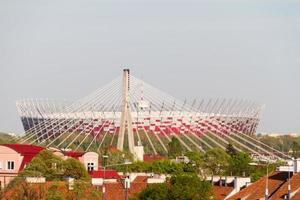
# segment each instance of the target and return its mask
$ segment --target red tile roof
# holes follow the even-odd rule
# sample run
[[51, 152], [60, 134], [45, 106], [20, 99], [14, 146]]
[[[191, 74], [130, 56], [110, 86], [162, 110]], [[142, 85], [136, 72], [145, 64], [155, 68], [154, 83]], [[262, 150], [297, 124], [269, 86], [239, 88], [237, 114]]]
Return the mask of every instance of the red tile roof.
[[4, 144], [2, 145], [12, 149], [17, 152], [23, 156], [23, 159], [19, 169], [19, 171], [22, 171], [27, 163], [29, 163], [33, 158], [34, 157], [40, 152], [46, 148], [38, 146], [33, 145], [21, 144]]
[[[266, 176], [263, 177], [249, 186], [243, 189], [239, 192], [228, 199], [229, 200], [236, 200], [244, 198], [248, 200], [257, 200], [262, 198], [265, 196]], [[272, 196], [282, 185], [285, 181], [287, 177], [287, 173], [285, 172], [274, 172], [269, 175], [268, 180], [268, 187], [269, 195]]]
[[138, 183], [142, 183], [146, 182], [147, 183], [148, 176], [137, 176], [133, 181], [133, 182]]
[[80, 159], [78, 158], [83, 156], [85, 152], [81, 152], [69, 151], [63, 151], [62, 153], [66, 156], [71, 157], [76, 159]]
[[[292, 176], [291, 174], [290, 185], [291, 183], [291, 193], [297, 192], [296, 193], [294, 197], [293, 195], [291, 199], [299, 200], [300, 198], [300, 190], [299, 192], [300, 186], [300, 173], [298, 173]], [[288, 180], [286, 180], [286, 182], [271, 196], [270, 200], [280, 200], [284, 199], [284, 197], [288, 192]], [[287, 171], [286, 173], [288, 174]]]
[[233, 187], [219, 186], [213, 186], [213, 191], [214, 199], [217, 200], [222, 200], [232, 192], [234, 188]]
[[96, 171], [92, 171], [90, 172], [90, 176], [93, 178], [104, 178], [105, 175], [105, 179], [120, 179], [120, 175], [116, 172], [118, 171], [112, 170], [105, 170], [105, 172], [104, 174], [104, 170], [100, 170]]
[[4, 144], [2, 145], [10, 148], [14, 150], [22, 155], [35, 155], [39, 153], [41, 151], [45, 149], [46, 148], [34, 145], [20, 144]]
[[[107, 183], [105, 184], [106, 192], [106, 200], [116, 200], [125, 199], [125, 191], [123, 183], [120, 180], [115, 183]], [[132, 182], [131, 184], [130, 182], [130, 187], [128, 190], [128, 194], [129, 198], [131, 198], [135, 196], [147, 187], [147, 183], [142, 183]]]

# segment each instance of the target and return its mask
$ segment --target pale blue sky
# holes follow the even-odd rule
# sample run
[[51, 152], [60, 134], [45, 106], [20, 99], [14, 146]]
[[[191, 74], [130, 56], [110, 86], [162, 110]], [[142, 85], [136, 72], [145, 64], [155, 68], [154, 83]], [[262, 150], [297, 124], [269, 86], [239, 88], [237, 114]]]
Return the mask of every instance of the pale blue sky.
[[119, 75], [123, 67], [129, 67], [132, 73], [155, 86], [181, 99], [219, 97], [249, 99], [265, 104], [266, 108], [263, 113], [259, 130], [265, 132], [300, 132], [300, 95], [299, 91], [300, 79], [300, 1], [283, 0], [143, 0], [27, 0], [0, 0], [0, 131], [22, 132], [22, 128], [15, 106], [15, 101], [22, 98], [47, 98], [75, 100], [89, 93]]

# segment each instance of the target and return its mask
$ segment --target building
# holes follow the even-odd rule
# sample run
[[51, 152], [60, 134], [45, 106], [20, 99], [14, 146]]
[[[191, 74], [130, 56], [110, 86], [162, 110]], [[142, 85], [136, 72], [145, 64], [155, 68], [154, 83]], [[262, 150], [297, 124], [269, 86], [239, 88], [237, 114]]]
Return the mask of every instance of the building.
[[[4, 144], [0, 146], [0, 186], [3, 188], [26, 167], [26, 166], [37, 154], [46, 148], [34, 145], [18, 144]], [[63, 151], [56, 149], [50, 149], [52, 152], [63, 159], [72, 158], [79, 160], [85, 166], [86, 170], [91, 171], [98, 170], [98, 154], [94, 152], [83, 152]]]
[[[141, 161], [144, 151], [142, 147], [149, 146], [144, 153], [165, 155], [168, 151], [167, 146], [172, 137], [177, 137], [184, 148], [190, 151], [195, 150], [205, 151], [214, 147], [226, 148], [225, 144], [230, 140], [237, 140], [235, 135], [238, 137], [240, 148], [255, 153], [256, 141], [249, 140], [248, 137], [255, 134], [259, 121], [260, 114], [263, 106], [257, 103], [244, 100], [235, 100], [217, 99], [186, 101], [179, 100], [141, 80], [129, 74], [129, 69], [123, 69], [123, 76], [117, 78], [105, 86], [100, 88], [93, 93], [77, 101], [71, 102], [62, 102], [46, 100], [21, 100], [17, 102], [17, 106], [25, 132], [22, 143], [44, 143], [57, 148], [65, 147], [89, 151], [91, 147], [99, 149], [109, 145], [116, 147], [122, 151], [125, 147]], [[124, 140], [124, 135], [128, 135], [128, 140]], [[267, 151], [267, 147], [260, 150]], [[243, 146], [244, 142], [250, 144]], [[268, 153], [273, 152], [268, 149]]]
[[267, 195], [269, 200], [300, 200], [300, 160], [295, 160], [287, 166], [282, 166], [277, 169], [277, 171], [271, 173], [261, 178], [247, 187], [241, 190], [235, 194], [226, 199], [229, 200], [256, 200], [265, 199]]
[[33, 158], [35, 156], [41, 151], [45, 148], [33, 145], [10, 144], [3, 144], [5, 145], [0, 145], [0, 187], [4, 187], [26, 167], [26, 164], [30, 162]]

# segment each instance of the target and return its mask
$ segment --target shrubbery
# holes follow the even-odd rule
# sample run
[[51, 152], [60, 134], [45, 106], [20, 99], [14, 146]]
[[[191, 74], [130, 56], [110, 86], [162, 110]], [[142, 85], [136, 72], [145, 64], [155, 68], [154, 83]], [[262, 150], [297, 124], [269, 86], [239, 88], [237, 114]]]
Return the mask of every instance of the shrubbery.
[[198, 200], [211, 200], [213, 195], [212, 194], [212, 187], [210, 183], [201, 179], [195, 174], [178, 174], [180, 175], [175, 175], [171, 177], [169, 183], [157, 184], [153, 184], [148, 187], [139, 194], [138, 199], [143, 200], [156, 200], [160, 199], [167, 200], [191, 200], [189, 199]]

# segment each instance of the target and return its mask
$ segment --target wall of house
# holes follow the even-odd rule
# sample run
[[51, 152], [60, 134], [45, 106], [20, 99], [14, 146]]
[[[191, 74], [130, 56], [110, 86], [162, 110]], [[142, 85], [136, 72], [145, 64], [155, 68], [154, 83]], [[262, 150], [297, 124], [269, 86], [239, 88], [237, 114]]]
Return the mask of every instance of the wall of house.
[[86, 152], [83, 156], [79, 158], [79, 161], [83, 163], [87, 170], [88, 163], [94, 163], [94, 170], [98, 170], [99, 155], [97, 153], [93, 152]]
[[[22, 162], [23, 158], [19, 153], [8, 147], [4, 146], [0, 146], [0, 181], [1, 187], [3, 187], [9, 183], [13, 178], [14, 177], [18, 174], [20, 166]], [[13, 161], [14, 163], [14, 169], [8, 169], [8, 161]]]

